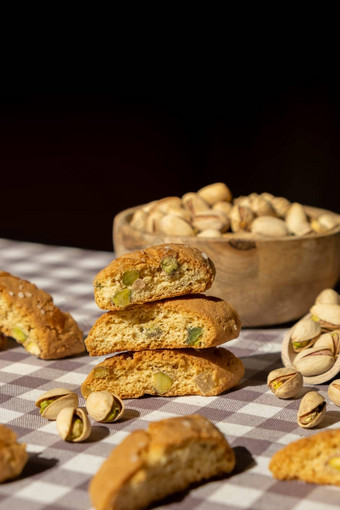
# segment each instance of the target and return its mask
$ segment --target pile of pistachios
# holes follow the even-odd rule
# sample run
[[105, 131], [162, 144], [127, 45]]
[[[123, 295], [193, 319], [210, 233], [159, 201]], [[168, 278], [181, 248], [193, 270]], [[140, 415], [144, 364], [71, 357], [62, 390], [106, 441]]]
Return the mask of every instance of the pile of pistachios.
[[337, 215], [328, 212], [314, 217], [307, 213], [305, 207], [298, 203], [292, 203], [284, 197], [278, 197], [268, 193], [252, 193], [247, 196], [240, 196], [234, 199], [230, 190], [225, 183], [217, 182], [204, 187], [196, 192], [189, 192], [181, 197], [167, 197], [139, 207], [135, 211], [129, 224], [137, 230], [152, 234], [160, 234], [170, 236], [192, 236], [213, 238], [228, 237], [232, 233], [251, 233], [270, 237], [297, 236], [327, 232], [339, 226], [339, 221]]
[[290, 340], [291, 348], [295, 356], [293, 360], [293, 366], [304, 376], [316, 376], [325, 373], [331, 369], [339, 356], [340, 346], [340, 296], [334, 289], [324, 289], [317, 297], [314, 304], [310, 310], [311, 316], [300, 320], [293, 327]]
[[35, 404], [39, 409], [42, 417], [49, 420], [55, 420], [58, 434], [64, 440], [70, 442], [81, 442], [86, 440], [90, 436], [92, 427], [89, 416], [98, 422], [110, 423], [116, 421], [121, 418], [124, 412], [124, 405], [120, 398], [107, 391], [99, 391], [91, 393], [86, 402], [86, 410], [79, 407], [78, 395], [72, 391], [62, 388], [57, 388], [43, 393]]

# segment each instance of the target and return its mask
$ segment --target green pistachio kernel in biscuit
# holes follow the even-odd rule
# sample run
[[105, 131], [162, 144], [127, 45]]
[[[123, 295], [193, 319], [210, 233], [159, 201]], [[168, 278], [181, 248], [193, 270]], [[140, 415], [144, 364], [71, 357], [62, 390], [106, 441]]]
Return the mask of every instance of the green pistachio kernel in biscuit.
[[105, 422], [109, 422], [114, 421], [116, 417], [119, 413], [120, 409], [118, 405], [115, 405], [108, 415], [106, 417], [104, 421]]
[[37, 343], [33, 341], [29, 341], [27, 344], [26, 342], [24, 346], [26, 350], [27, 351], [36, 356], [40, 356], [39, 355], [41, 351]]
[[151, 339], [154, 338], [158, 338], [160, 337], [162, 333], [162, 329], [158, 327], [155, 327], [151, 328], [146, 328], [145, 327], [144, 332], [147, 338]]
[[105, 367], [95, 367], [93, 371], [93, 377], [96, 379], [104, 378], [108, 376], [109, 374], [109, 369]]
[[115, 295], [112, 299], [113, 303], [118, 307], [124, 307], [130, 304], [131, 300], [131, 290], [129, 289], [125, 289], [116, 293]]
[[95, 281], [95, 286], [96, 288], [101, 290], [103, 288], [103, 284], [98, 281]]
[[330, 467], [334, 468], [338, 470], [340, 470], [340, 456], [335, 456], [330, 459], [328, 463]]
[[18, 327], [14, 327], [12, 330], [11, 335], [17, 342], [22, 343], [24, 342], [27, 337], [27, 336], [23, 330]]
[[43, 411], [56, 399], [47, 399], [49, 400], [42, 401], [40, 404], [40, 412], [42, 415]]
[[189, 345], [194, 345], [199, 342], [200, 339], [203, 333], [203, 328], [199, 327], [195, 327], [191, 328], [187, 328], [188, 335], [187, 336], [186, 343]]
[[139, 277], [139, 272], [136, 270], [127, 270], [129, 271], [125, 271], [122, 276], [122, 281], [124, 285], [132, 285]]
[[72, 425], [69, 433], [66, 439], [66, 440], [71, 441], [81, 436], [83, 429], [83, 424], [81, 419], [79, 418], [77, 418], [72, 421]]
[[153, 375], [153, 386], [156, 392], [160, 394], [163, 394], [167, 392], [171, 389], [173, 383], [170, 377], [165, 374], [162, 372], [158, 372]]
[[161, 262], [161, 267], [164, 272], [169, 275], [172, 275], [178, 268], [179, 267], [178, 262], [174, 257], [169, 256], [164, 258], [163, 258]]

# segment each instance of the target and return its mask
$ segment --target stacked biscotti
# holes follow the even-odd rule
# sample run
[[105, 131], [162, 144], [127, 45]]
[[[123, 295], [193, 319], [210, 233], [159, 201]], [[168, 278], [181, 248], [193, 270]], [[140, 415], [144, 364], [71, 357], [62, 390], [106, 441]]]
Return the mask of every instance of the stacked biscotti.
[[170, 396], [181, 395], [216, 395], [236, 385], [245, 373], [242, 362], [229, 351], [217, 346], [237, 337], [241, 327], [238, 315], [231, 305], [221, 299], [202, 294], [213, 285], [215, 274], [214, 265], [207, 255], [195, 248], [179, 244], [162, 244], [121, 256], [112, 262], [95, 277], [94, 284], [95, 301], [100, 308], [108, 311], [98, 319], [90, 331], [85, 343], [90, 356], [116, 354], [95, 366], [82, 385], [82, 392], [85, 398], [92, 392], [106, 389], [122, 398], [136, 398], [145, 394]]

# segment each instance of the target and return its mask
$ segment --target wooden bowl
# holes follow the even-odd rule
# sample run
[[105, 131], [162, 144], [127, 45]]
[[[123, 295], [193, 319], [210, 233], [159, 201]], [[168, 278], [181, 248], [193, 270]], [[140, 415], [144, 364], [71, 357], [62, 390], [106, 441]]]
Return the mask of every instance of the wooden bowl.
[[[340, 357], [337, 358], [333, 366], [328, 371], [316, 376], [303, 376], [303, 380], [305, 384], [321, 384], [330, 380], [337, 375], [340, 371]], [[285, 367], [294, 367], [293, 363], [297, 353], [295, 353], [292, 347], [290, 339], [294, 325], [284, 336], [282, 344], [281, 355], [282, 361]], [[308, 318], [312, 316], [309, 312], [304, 318]]]
[[[240, 314], [243, 327], [267, 326], [297, 320], [307, 313], [319, 293], [326, 288], [334, 288], [340, 276], [340, 215], [336, 215], [339, 219], [339, 226], [328, 233], [318, 234], [313, 233], [303, 237], [288, 236], [280, 238], [271, 238], [248, 233], [241, 234], [231, 233], [222, 238], [209, 238], [168, 236], [161, 234], [150, 234], [138, 231], [129, 224], [134, 212], [139, 207], [134, 207], [121, 212], [114, 218], [113, 229], [114, 248], [117, 256], [152, 245], [172, 242], [187, 244], [198, 248], [206, 253], [214, 262], [216, 269], [215, 282], [207, 294], [219, 297], [231, 303]], [[305, 206], [307, 213], [315, 217], [330, 211]]]

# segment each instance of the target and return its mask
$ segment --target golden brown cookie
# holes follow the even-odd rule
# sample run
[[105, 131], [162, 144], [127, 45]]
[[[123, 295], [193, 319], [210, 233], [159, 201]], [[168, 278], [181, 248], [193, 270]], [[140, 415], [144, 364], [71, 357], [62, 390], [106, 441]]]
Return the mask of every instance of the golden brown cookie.
[[84, 351], [85, 347], [82, 338], [82, 333], [73, 317], [68, 313], [62, 311], [54, 305], [52, 297], [46, 292], [38, 288], [33, 284], [8, 273], [0, 271], [0, 331], [4, 334], [13, 338], [24, 347], [26, 351], [42, 359], [55, 359], [73, 355]]
[[27, 462], [28, 456], [26, 452], [26, 445], [17, 443], [17, 437], [14, 431], [7, 427], [0, 424], [0, 482], [19, 476]]
[[208, 419], [198, 415], [178, 417], [151, 423], [146, 431], [136, 430], [124, 439], [111, 453], [92, 480], [89, 489], [91, 499], [96, 510], [135, 510], [147, 508], [151, 502], [159, 500], [173, 493], [184, 490], [194, 483], [231, 472], [235, 465], [235, 456], [227, 441], [221, 433]]
[[298, 479], [310, 483], [340, 485], [340, 429], [334, 430], [326, 430], [291, 443], [276, 453], [272, 458], [269, 467], [274, 477], [281, 480], [289, 480]]
[[195, 248], [180, 244], [162, 244], [124, 255], [112, 261], [108, 266], [98, 273], [94, 280], [94, 292], [95, 300], [99, 308], [106, 310], [119, 310], [128, 306], [188, 294], [204, 293], [212, 285], [215, 275], [214, 265], [207, 255]]
[[223, 348], [211, 348], [202, 350], [186, 349], [150, 350], [138, 352], [129, 352], [116, 355], [105, 360], [93, 368], [81, 387], [82, 394], [86, 398], [92, 391], [107, 390], [121, 398], [137, 398], [146, 394], [170, 396], [189, 395], [203, 395], [207, 396], [216, 395], [235, 386], [244, 375], [244, 367], [242, 361], [235, 356], [229, 351]]
[[239, 335], [241, 325], [238, 314], [231, 305], [221, 299], [199, 295], [195, 295], [148, 303], [123, 310], [108, 312], [99, 318], [90, 331], [85, 343], [89, 354], [93, 356], [108, 354], [121, 351], [139, 351], [147, 349], [176, 348], [186, 348], [190, 347], [198, 349], [216, 346], [235, 338]]

